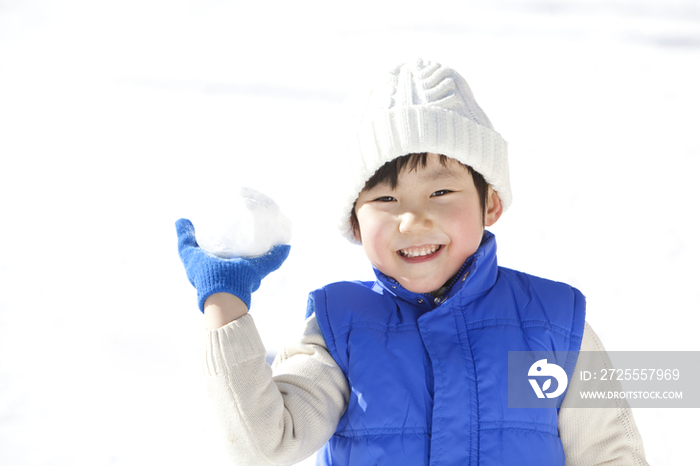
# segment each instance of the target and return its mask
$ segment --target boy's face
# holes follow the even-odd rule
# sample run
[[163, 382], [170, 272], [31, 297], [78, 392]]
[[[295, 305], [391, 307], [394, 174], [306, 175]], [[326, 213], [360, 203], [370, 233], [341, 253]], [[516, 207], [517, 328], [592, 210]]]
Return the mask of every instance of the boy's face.
[[497, 193], [489, 188], [486, 210], [483, 217], [478, 193], [468, 169], [452, 158], [444, 167], [436, 154], [429, 154], [427, 166], [401, 172], [395, 190], [388, 184], [380, 184], [369, 190], [361, 192], [357, 200], [355, 210], [359, 225], [359, 236], [367, 256], [373, 265], [383, 273], [398, 281], [404, 288], [417, 293], [433, 292], [443, 286], [461, 267], [466, 259], [474, 253], [480, 244], [485, 226], [491, 226], [500, 216], [502, 209]]

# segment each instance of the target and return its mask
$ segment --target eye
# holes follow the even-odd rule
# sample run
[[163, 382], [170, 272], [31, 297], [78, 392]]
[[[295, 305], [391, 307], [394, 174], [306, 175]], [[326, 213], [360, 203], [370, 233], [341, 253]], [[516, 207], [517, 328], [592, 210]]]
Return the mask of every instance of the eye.
[[443, 189], [435, 192], [430, 196], [432, 197], [436, 197], [443, 196], [452, 192], [454, 192], [448, 189]]
[[396, 200], [394, 197], [388, 196], [383, 196], [373, 199], [373, 202], [392, 202]]

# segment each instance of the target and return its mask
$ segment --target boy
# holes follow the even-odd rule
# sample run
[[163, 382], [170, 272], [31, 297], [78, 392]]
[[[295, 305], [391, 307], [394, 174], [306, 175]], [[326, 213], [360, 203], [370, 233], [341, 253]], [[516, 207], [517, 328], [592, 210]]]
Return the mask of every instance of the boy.
[[[323, 447], [317, 457], [318, 464], [483, 465], [530, 464], [537, 465], [646, 464], [639, 435], [626, 404], [616, 409], [561, 409], [562, 402], [549, 409], [509, 409], [507, 397], [507, 351], [557, 351], [602, 350], [602, 346], [584, 320], [585, 304], [582, 294], [570, 286], [497, 267], [495, 237], [484, 228], [494, 224], [511, 202], [505, 141], [495, 131], [461, 76], [440, 64], [421, 60], [395, 67], [386, 80], [355, 99], [350, 126], [349, 148], [351, 181], [343, 212], [343, 234], [361, 245], [376, 271], [376, 283], [342, 282], [329, 285], [310, 294], [306, 329], [300, 341], [280, 353], [272, 370], [264, 364], [265, 351], [248, 313], [251, 295], [265, 275], [281, 265], [290, 248], [278, 245], [265, 255], [254, 259], [219, 260], [198, 249], [190, 222], [178, 220], [179, 251], [209, 328], [205, 369], [208, 388], [226, 430], [231, 455], [237, 464], [294, 464]], [[570, 381], [576, 360], [564, 365]]]

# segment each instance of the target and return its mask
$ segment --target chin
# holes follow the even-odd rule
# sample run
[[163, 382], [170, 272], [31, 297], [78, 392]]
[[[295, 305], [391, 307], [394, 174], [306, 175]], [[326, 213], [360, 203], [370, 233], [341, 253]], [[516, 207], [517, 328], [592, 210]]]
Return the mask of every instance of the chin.
[[430, 293], [435, 291], [441, 288], [442, 284], [425, 283], [419, 284], [405, 284], [400, 282], [403, 287], [409, 291], [415, 293], [421, 294]]

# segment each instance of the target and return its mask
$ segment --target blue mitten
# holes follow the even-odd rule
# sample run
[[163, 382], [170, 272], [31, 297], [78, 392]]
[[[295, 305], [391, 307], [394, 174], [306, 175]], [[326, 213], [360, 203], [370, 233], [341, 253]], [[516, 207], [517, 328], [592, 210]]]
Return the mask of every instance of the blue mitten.
[[196, 242], [194, 226], [188, 219], [179, 219], [176, 223], [176, 227], [178, 239], [178, 252], [185, 267], [188, 279], [197, 290], [199, 309], [203, 312], [204, 302], [210, 295], [220, 292], [226, 292], [234, 295], [241, 299], [250, 310], [251, 294], [259, 288], [261, 280], [271, 272], [279, 268], [289, 254], [290, 245], [277, 245], [261, 256], [249, 258], [242, 258], [222, 259], [201, 249]]

